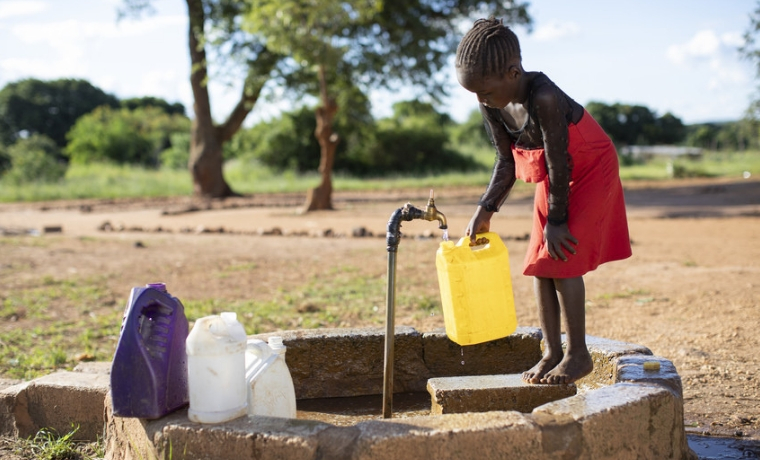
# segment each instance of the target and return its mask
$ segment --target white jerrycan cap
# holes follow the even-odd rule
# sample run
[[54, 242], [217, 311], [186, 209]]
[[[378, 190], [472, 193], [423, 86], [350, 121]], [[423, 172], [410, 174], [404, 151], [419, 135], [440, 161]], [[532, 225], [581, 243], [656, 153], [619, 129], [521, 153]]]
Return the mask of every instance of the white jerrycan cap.
[[285, 348], [286, 348], [284, 344], [283, 343], [283, 338], [280, 336], [272, 336], [268, 338], [268, 343], [270, 347], [274, 350]]

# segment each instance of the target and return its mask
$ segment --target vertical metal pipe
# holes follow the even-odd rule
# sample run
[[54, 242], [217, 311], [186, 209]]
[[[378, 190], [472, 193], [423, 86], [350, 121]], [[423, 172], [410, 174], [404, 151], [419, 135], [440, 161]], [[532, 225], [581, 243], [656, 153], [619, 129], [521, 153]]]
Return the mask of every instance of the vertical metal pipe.
[[386, 311], [385, 349], [384, 354], [384, 378], [383, 401], [383, 418], [392, 418], [393, 385], [394, 355], [395, 333], [395, 291], [396, 269], [396, 258], [397, 252], [393, 251], [388, 252]]

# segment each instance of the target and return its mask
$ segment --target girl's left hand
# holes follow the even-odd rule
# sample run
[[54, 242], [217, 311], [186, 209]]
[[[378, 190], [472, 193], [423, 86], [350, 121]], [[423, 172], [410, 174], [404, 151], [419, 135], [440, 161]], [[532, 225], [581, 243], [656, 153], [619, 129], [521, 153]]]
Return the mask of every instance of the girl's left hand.
[[544, 228], [544, 238], [550, 257], [556, 261], [559, 257], [564, 261], [568, 260], [564, 250], [566, 250], [571, 254], [576, 254], [576, 248], [572, 245], [578, 245], [578, 241], [569, 231], [567, 223], [558, 225], [554, 225], [547, 223]]

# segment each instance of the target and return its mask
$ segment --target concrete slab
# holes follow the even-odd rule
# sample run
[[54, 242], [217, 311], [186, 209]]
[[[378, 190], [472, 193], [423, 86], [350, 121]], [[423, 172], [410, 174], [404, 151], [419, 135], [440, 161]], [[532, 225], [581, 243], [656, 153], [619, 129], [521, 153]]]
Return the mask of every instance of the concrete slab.
[[0, 393], [0, 434], [21, 437], [34, 436], [41, 428], [51, 428], [61, 434], [66, 434], [78, 425], [78, 430], [74, 436], [75, 440], [95, 441], [103, 436], [104, 422], [104, 402], [110, 386], [109, 376], [65, 371], [61, 371], [21, 384], [7, 388]]
[[618, 358], [615, 367], [616, 371], [614, 376], [616, 382], [629, 382], [650, 383], [660, 385], [672, 391], [677, 396], [682, 399], [683, 395], [682, 381], [676, 370], [675, 366], [671, 361], [661, 357], [644, 355], [629, 355]]
[[520, 374], [506, 374], [500, 375], [449, 377], [433, 378], [428, 381], [428, 391], [431, 396], [431, 413], [435, 415], [456, 413], [498, 411], [517, 411], [525, 413], [529, 413], [535, 408], [547, 403], [575, 395], [577, 390], [574, 384], [560, 385], [528, 384], [522, 381]]
[[[616, 359], [622, 356], [635, 354], [642, 355], [652, 355], [651, 350], [644, 346], [636, 344], [619, 341], [587, 335], [586, 340], [588, 349], [591, 354], [594, 363], [594, 367], [592, 373], [577, 381], [576, 385], [581, 388], [598, 388], [605, 385], [609, 385], [615, 383]], [[563, 333], [563, 342], [566, 338]], [[565, 341], [562, 346], [566, 345]]]
[[617, 460], [632, 459], [696, 459], [685, 443], [685, 433], [683, 428], [682, 403], [672, 392], [659, 386], [640, 384], [615, 384], [541, 406], [532, 412], [533, 419], [541, 427], [543, 449], [548, 458], [601, 459]]

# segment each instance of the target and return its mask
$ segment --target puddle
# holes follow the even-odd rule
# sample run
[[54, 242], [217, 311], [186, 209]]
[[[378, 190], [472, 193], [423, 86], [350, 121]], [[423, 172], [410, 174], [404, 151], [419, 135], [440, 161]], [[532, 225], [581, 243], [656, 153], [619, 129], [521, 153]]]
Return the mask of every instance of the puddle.
[[[382, 420], [382, 394], [365, 396], [334, 398], [306, 399], [297, 401], [297, 419], [314, 420], [332, 424], [338, 426], [350, 426], [367, 420]], [[429, 416], [431, 412], [431, 398], [429, 394], [424, 392], [416, 392], [412, 393], [397, 393], [393, 395], [393, 419], [420, 416]]]
[[731, 438], [727, 438], [693, 435], [687, 435], [689, 447], [695, 452], [700, 460], [725, 460], [748, 459], [756, 459], [760, 458], [760, 440], [746, 440]]

